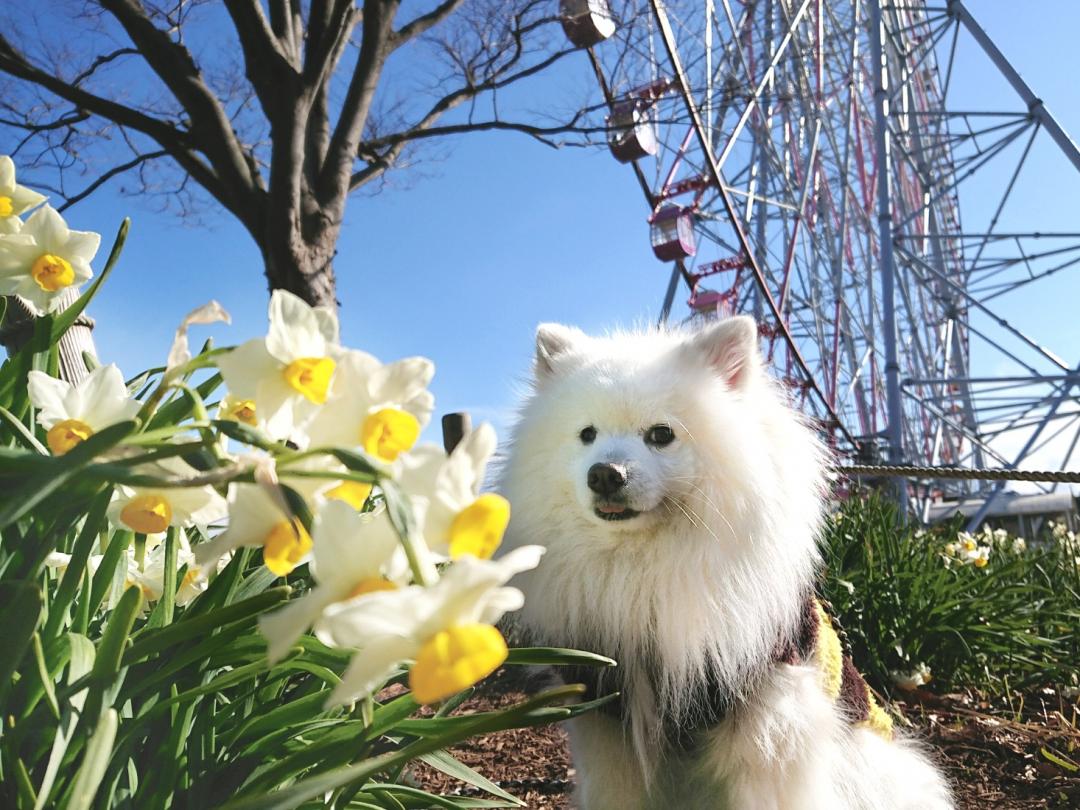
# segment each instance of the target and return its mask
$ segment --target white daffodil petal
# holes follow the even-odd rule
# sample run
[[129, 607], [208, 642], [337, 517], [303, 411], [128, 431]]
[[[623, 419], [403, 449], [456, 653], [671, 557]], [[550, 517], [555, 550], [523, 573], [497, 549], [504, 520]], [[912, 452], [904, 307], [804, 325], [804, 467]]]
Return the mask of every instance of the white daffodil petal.
[[339, 341], [339, 324], [337, 316], [334, 312], [327, 308], [323, 307], [314, 307], [313, 311], [319, 330], [325, 341], [329, 344], [337, 344]]
[[99, 233], [69, 230], [68, 238], [64, 247], [65, 252], [73, 258], [87, 264], [93, 260], [100, 246], [101, 237]]
[[264, 339], [253, 339], [238, 346], [231, 351], [217, 358], [217, 366], [231, 394], [235, 397], [246, 399], [255, 399], [260, 380], [268, 376], [280, 374], [280, 364], [267, 352]]
[[298, 599], [278, 610], [259, 618], [259, 629], [268, 642], [268, 657], [272, 665], [283, 658], [295, 642], [318, 620], [326, 606], [334, 601], [334, 594], [324, 587], [316, 587]]
[[253, 547], [262, 545], [267, 536], [277, 524], [288, 519], [271, 496], [258, 484], [230, 484], [227, 497], [229, 520], [228, 528], [210, 541], [195, 547], [196, 562], [201, 566], [208, 566], [227, 551], [244, 546]]
[[41, 248], [37, 243], [33, 235], [20, 232], [0, 240], [0, 289], [6, 294], [11, 294], [27, 277], [27, 269], [41, 252]]
[[38, 243], [43, 252], [56, 253], [62, 254], [66, 252], [67, 243], [70, 235], [70, 230], [60, 214], [50, 206], [45, 206], [32, 214], [26, 223], [25, 227], [34, 233]]
[[479, 487], [483, 480], [485, 468], [495, 451], [497, 444], [497, 437], [493, 427], [488, 423], [482, 423], [463, 440], [465, 454], [472, 460], [475, 486]]
[[22, 224], [17, 216], [45, 201], [45, 196], [28, 188], [17, 184], [15, 166], [10, 156], [4, 155], [0, 157], [0, 197], [6, 198], [6, 204], [0, 212], [0, 233], [7, 233], [18, 232]]
[[122, 373], [116, 365], [111, 364], [97, 368], [76, 386], [81, 392], [83, 409], [83, 418], [94, 430], [100, 430], [105, 427], [135, 417], [140, 407], [140, 403], [129, 395]]
[[311, 571], [317, 582], [347, 593], [363, 579], [380, 577], [383, 567], [398, 546], [398, 538], [384, 510], [374, 515], [361, 515], [351, 505], [339, 500], [329, 500], [320, 507], [312, 528], [313, 552]]
[[328, 343], [323, 334], [320, 318], [311, 306], [297, 296], [284, 290], [276, 290], [272, 293], [269, 311], [270, 324], [266, 340], [266, 348], [271, 355], [286, 365], [299, 358], [317, 358], [328, 356]]
[[194, 556], [195, 564], [202, 568], [213, 567], [223, 557], [228, 553], [244, 545], [239, 534], [226, 530], [207, 541], [197, 544], [194, 549]]
[[430, 590], [416, 585], [397, 590], [372, 593], [361, 599], [339, 602], [327, 607], [314, 629], [318, 638], [328, 645], [340, 647], [359, 648], [367, 644], [371, 639], [386, 636], [411, 636], [433, 611], [438, 611], [439, 605]]
[[24, 186], [16, 185], [12, 190], [10, 195], [14, 212], [16, 215], [21, 214], [37, 206], [46, 201], [47, 197]]
[[421, 444], [400, 459], [400, 471], [398, 478], [403, 488], [411, 495], [415, 493], [430, 496], [437, 488], [442, 470], [448, 461], [444, 449], [432, 444]]
[[523, 592], [516, 588], [510, 587], [502, 587], [490, 592], [482, 604], [477, 620], [481, 623], [495, 625], [506, 613], [518, 610], [523, 606], [525, 601]]
[[16, 178], [15, 169], [15, 165], [11, 157], [7, 155], [0, 155], [0, 194], [13, 192]]
[[450, 532], [455, 519], [478, 498], [483, 469], [494, 447], [494, 433], [489, 425], [482, 425], [448, 457], [440, 448], [425, 445], [415, 449], [400, 461], [399, 482], [412, 499], [415, 518], [431, 551], [444, 555], [449, 553]]
[[48, 430], [57, 422], [70, 418], [65, 402], [65, 396], [71, 388], [70, 384], [52, 377], [41, 371], [33, 370], [28, 373], [28, 391], [31, 402], [39, 411], [38, 416], [39, 423]]
[[278, 439], [295, 439], [296, 435], [316, 410], [318, 406], [296, 395], [295, 391], [286, 384], [281, 373], [260, 380], [255, 397], [256, 407], [256, 418], [263, 429], [272, 437]]
[[446, 626], [478, 622], [487, 604], [491, 591], [507, 582], [515, 575], [536, 568], [545, 550], [539, 546], [523, 546], [496, 560], [482, 560], [471, 557], [463, 557], [450, 566], [438, 583], [428, 589], [432, 599], [441, 602], [438, 610], [430, 614], [419, 632], [422, 637], [429, 637]]
[[316, 497], [324, 495], [326, 491], [338, 485], [341, 481], [331, 478], [311, 477], [294, 474], [300, 472], [315, 472], [337, 474], [344, 473], [348, 469], [331, 455], [317, 455], [307, 457], [276, 469], [281, 482], [295, 490], [304, 497], [306, 501], [314, 501]]
[[196, 324], [204, 325], [216, 322], [231, 323], [231, 318], [228, 312], [215, 300], [211, 301], [191, 311], [182, 321], [175, 333], [173, 342], [167, 360], [166, 369], [169, 370], [189, 362], [191, 358], [187, 334], [189, 327]]
[[311, 421], [305, 425], [305, 432], [312, 447], [341, 447], [354, 448], [360, 444], [360, 426], [364, 417], [357, 407], [357, 401], [348, 395], [333, 396], [323, 407], [313, 414]]
[[327, 708], [347, 704], [359, 698], [370, 694], [382, 685], [400, 663], [414, 657], [420, 648], [412, 639], [396, 637], [384, 637], [376, 640], [366, 646], [361, 654], [354, 655], [342, 676], [341, 682], [335, 687], [326, 704]]
[[[370, 376], [368, 384], [369, 397], [375, 402], [389, 402], [403, 404], [411, 401], [426, 389], [434, 374], [434, 366], [429, 360], [419, 357], [413, 357], [387, 364], [374, 371]], [[421, 422], [422, 426], [427, 424], [429, 413], [413, 413]]]
[[194, 523], [205, 525], [221, 519], [227, 514], [227, 508], [225, 500], [212, 488], [208, 487], [182, 487], [174, 489], [170, 498], [174, 511], [174, 525], [184, 525]]

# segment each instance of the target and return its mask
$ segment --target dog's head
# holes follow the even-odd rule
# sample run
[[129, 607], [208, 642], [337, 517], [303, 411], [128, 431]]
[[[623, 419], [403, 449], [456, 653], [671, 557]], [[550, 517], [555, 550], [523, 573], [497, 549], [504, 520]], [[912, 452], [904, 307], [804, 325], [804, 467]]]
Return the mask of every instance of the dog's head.
[[550, 549], [542, 564], [520, 583], [528, 596], [519, 621], [543, 643], [603, 649], [650, 684], [637, 697], [657, 689], [657, 704], [677, 720], [696, 711], [693, 685], [723, 683], [735, 692], [793, 629], [817, 559], [815, 532], [822, 508], [823, 453], [814, 435], [764, 368], [753, 320], [739, 317], [709, 323], [698, 329], [654, 330], [591, 337], [567, 326], [545, 325], [538, 330], [533, 386], [514, 431], [502, 486], [512, 505], [508, 544], [541, 543]]
[[569, 327], [547, 324], [538, 329], [534, 373], [536, 394], [528, 401], [515, 437], [515, 455], [523, 469], [516, 471], [516, 496], [543, 500], [549, 514], [617, 535], [650, 530], [660, 521], [735, 525], [743, 511], [754, 508], [761, 493], [775, 490], [779, 461], [817, 468], [816, 446], [776, 392], [761, 364], [756, 326], [748, 316], [717, 321], [696, 332], [625, 333], [597, 339]]

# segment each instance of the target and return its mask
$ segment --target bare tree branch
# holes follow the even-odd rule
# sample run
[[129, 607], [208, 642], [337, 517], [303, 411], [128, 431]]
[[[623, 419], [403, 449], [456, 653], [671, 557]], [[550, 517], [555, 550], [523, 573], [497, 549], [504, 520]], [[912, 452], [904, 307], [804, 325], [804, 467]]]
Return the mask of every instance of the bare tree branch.
[[390, 47], [397, 48], [416, 38], [440, 23], [448, 17], [463, 4], [464, 0], [446, 0], [429, 12], [414, 19], [396, 31], [391, 38]]
[[9, 126], [13, 128], [22, 129], [37, 134], [57, 129], [68, 128], [87, 120], [91, 115], [84, 111], [76, 111], [64, 115], [51, 122], [31, 122], [27, 120], [19, 121], [14, 119], [0, 118], [0, 125]]
[[350, 0], [336, 0], [332, 2], [316, 0], [312, 5], [308, 33], [308, 41], [303, 72], [305, 84], [310, 88], [322, 88], [329, 74], [335, 70], [345, 47], [361, 15]]
[[4, 37], [0, 34], [0, 69], [18, 78], [31, 82], [80, 108], [146, 134], [168, 151], [187, 172], [219, 199], [224, 199], [224, 190], [214, 169], [202, 161], [190, 147], [186, 132], [174, 125], [71, 85], [29, 63]]
[[299, 77], [297, 70], [281, 47], [263, 13], [259, 0], [226, 0], [225, 5], [236, 29], [244, 55], [245, 74], [255, 91], [265, 115], [272, 123], [277, 119], [282, 93], [296, 92], [290, 85], [295, 84]]
[[84, 189], [77, 194], [67, 197], [65, 202], [56, 208], [58, 212], [63, 212], [89, 196], [95, 191], [114, 177], [121, 175], [138, 166], [152, 160], [169, 156], [169, 152], [165, 150], [159, 150], [154, 152], [138, 155], [131, 160], [113, 167], [100, 175]]
[[608, 131], [605, 126], [583, 127], [578, 123], [584, 114], [584, 110], [577, 113], [568, 123], [545, 127], [519, 122], [495, 120], [438, 126], [425, 126], [421, 123], [410, 130], [365, 143], [368, 165], [353, 174], [350, 179], [350, 190], [356, 190], [377, 178], [393, 167], [396, 161], [406, 146], [412, 141], [485, 131], [498, 131], [515, 132], [527, 135], [546, 146], [556, 149], [569, 145], [584, 147], [590, 145], [586, 142], [576, 143], [555, 141], [552, 136], [571, 133], [578, 135], [600, 134]]
[[299, 64], [302, 35], [302, 15], [298, 5], [288, 0], [269, 0], [270, 22], [272, 30], [285, 50], [290, 53], [290, 60], [294, 65]]
[[252, 174], [251, 166], [219, 101], [202, 79], [192, 56], [185, 46], [172, 40], [167, 33], [156, 27], [136, 0], [100, 0], [101, 5], [117, 19], [149, 65], [171, 91], [192, 118], [191, 133], [222, 179], [224, 193], [238, 207], [248, 207], [250, 217], [257, 202], [256, 194], [263, 185], [261, 177]]
[[[317, 194], [326, 207], [339, 207], [347, 193], [351, 168], [388, 51], [388, 44], [397, 7], [397, 1], [366, 0], [364, 4], [361, 48], [339, 117], [327, 150], [327, 156], [320, 174]], [[331, 216], [340, 216], [340, 211], [331, 211]]]
[[93, 75], [101, 67], [123, 56], [132, 55], [138, 55], [139, 51], [134, 48], [120, 48], [109, 53], [96, 57], [90, 65], [69, 82], [77, 87], [82, 84]]

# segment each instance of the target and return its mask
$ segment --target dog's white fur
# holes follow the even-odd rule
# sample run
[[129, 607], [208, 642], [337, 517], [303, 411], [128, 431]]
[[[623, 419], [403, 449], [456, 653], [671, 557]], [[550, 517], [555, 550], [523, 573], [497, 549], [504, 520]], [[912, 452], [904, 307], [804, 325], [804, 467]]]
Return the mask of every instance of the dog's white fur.
[[[771, 663], [778, 643], [793, 635], [818, 567], [817, 531], [823, 508], [825, 455], [813, 433], [793, 411], [762, 367], [753, 320], [733, 317], [697, 331], [634, 332], [595, 338], [565, 326], [543, 325], [538, 332], [533, 394], [525, 401], [501, 484], [513, 506], [508, 545], [542, 544], [549, 549], [540, 566], [520, 581], [528, 598], [517, 620], [532, 641], [598, 650], [619, 660], [625, 720], [595, 712], [572, 722], [571, 741], [579, 781], [578, 802], [586, 810], [668, 807], [803, 810], [862, 808], [935, 810], [952, 806], [942, 777], [910, 743], [889, 742], [848, 722], [820, 686], [818, 671], [810, 666]], [[618, 463], [628, 472], [623, 504], [639, 514], [623, 521], [604, 520], [585, 480], [595, 463]], [[666, 743], [671, 728], [700, 728], [697, 686], [709, 676], [734, 698], [731, 709], [688, 750]], [[664, 448], [645, 443], [648, 428], [668, 424], [677, 438]], [[584, 443], [579, 433], [589, 425], [596, 429], [595, 441]]]

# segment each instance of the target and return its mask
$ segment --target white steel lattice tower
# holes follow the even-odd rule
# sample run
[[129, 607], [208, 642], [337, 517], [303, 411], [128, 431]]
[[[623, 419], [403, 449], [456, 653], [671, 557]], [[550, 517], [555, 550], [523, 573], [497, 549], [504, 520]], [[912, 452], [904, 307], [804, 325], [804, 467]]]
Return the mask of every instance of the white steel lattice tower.
[[[655, 255], [673, 267], [661, 319], [751, 312], [759, 322], [763, 350], [796, 400], [848, 459], [979, 468], [1021, 467], [1052, 445], [1055, 465], [1068, 466], [1080, 434], [1080, 408], [1076, 406], [1077, 357], [1059, 358], [1040, 337], [1011, 323], [1016, 308], [1038, 296], [1075, 295], [1080, 249], [1080, 151], [958, 0], [937, 4], [914, 0], [728, 0], [610, 3], [563, 0], [564, 25], [575, 44], [584, 45], [606, 101], [611, 154], [636, 172], [644, 194]], [[935, 498], [997, 495], [999, 488], [923, 479], [903, 490], [924, 513]], [[1064, 228], [1024, 203], [1032, 182], [1044, 184], [1048, 164], [1059, 184], [1051, 189]], [[685, 315], [675, 308], [680, 287], [690, 290]], [[991, 100], [981, 97], [982, 76], [996, 81]], [[1031, 169], [1038, 150], [1052, 154]]]

